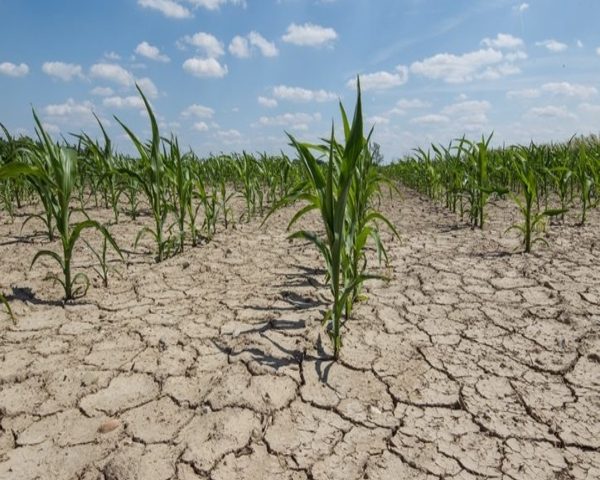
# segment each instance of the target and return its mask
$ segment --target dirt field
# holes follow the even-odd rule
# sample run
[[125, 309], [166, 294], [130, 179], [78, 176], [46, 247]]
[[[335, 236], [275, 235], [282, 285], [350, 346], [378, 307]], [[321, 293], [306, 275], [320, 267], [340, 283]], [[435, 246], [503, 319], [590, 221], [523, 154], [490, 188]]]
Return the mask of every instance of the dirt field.
[[[515, 213], [505, 202], [489, 209], [490, 222], [482, 233], [463, 226], [455, 216], [407, 191], [402, 199], [386, 200], [384, 209], [403, 235], [403, 243], [389, 243], [391, 282], [373, 281], [366, 285], [367, 301], [358, 305], [346, 331], [340, 362], [329, 361], [330, 346], [320, 323], [328, 297], [317, 253], [311, 245], [287, 242], [285, 228], [293, 210], [280, 211], [261, 231], [258, 221], [219, 233], [213, 242], [156, 265], [144, 250], [130, 251], [139, 226], [127, 220], [111, 229], [119, 243], [128, 250], [128, 265], [116, 264], [123, 277], [112, 276], [109, 290], [95, 284], [86, 297], [64, 308], [60, 303], [61, 291], [43, 278], [56, 267], [44, 261], [28, 270], [35, 251], [47, 242], [33, 231], [40, 226], [31, 221], [19, 235], [23, 216], [10, 224], [0, 217], [0, 287], [10, 300], [19, 322], [14, 327], [5, 313], [0, 313], [0, 479], [164, 480], [171, 479], [418, 479], [600, 479], [600, 214], [592, 211], [589, 226], [552, 226], [549, 238], [551, 245], [526, 256], [514, 252], [519, 240], [505, 232]], [[90, 274], [92, 259], [81, 243], [77, 256]]]

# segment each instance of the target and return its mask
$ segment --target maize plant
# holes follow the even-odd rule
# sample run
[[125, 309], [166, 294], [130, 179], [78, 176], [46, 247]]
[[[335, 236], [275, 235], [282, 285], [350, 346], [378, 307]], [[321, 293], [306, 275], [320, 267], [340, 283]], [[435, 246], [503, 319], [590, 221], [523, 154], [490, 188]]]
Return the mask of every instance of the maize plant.
[[515, 229], [519, 231], [523, 238], [524, 253], [529, 253], [533, 245], [537, 242], [541, 242], [548, 245], [547, 241], [541, 237], [535, 235], [543, 226], [543, 222], [546, 218], [562, 214], [566, 211], [563, 209], [547, 209], [540, 212], [536, 207], [539, 194], [538, 189], [538, 179], [533, 164], [529, 160], [526, 149], [521, 148], [514, 151], [513, 170], [521, 185], [522, 198], [518, 195], [513, 193], [512, 197], [517, 205], [523, 219], [523, 223], [510, 226], [507, 231]]
[[56, 261], [61, 269], [61, 276], [52, 274], [48, 277], [63, 285], [65, 300], [69, 300], [78, 294], [85, 294], [89, 286], [89, 279], [82, 271], [74, 275], [71, 268], [73, 257], [74, 247], [82, 232], [87, 229], [94, 229], [100, 232], [110, 243], [117, 253], [121, 255], [120, 249], [106, 228], [96, 221], [89, 219], [71, 225], [71, 217], [73, 210], [70, 204], [76, 180], [78, 159], [76, 151], [54, 143], [44, 129], [34, 110], [33, 114], [36, 125], [36, 132], [40, 141], [40, 147], [34, 150], [33, 154], [35, 158], [34, 167], [28, 165], [16, 163], [9, 165], [8, 175], [25, 174], [43, 194], [43, 198], [48, 199], [48, 208], [59, 236], [62, 252], [58, 253], [46, 249], [38, 251], [31, 262], [31, 268], [41, 257], [48, 257]]
[[164, 230], [168, 212], [174, 209], [167, 202], [166, 170], [163, 153], [161, 153], [161, 140], [157, 122], [151, 107], [139, 86], [135, 85], [142, 98], [151, 123], [152, 139], [145, 145], [130, 129], [116, 117], [114, 117], [126, 132], [140, 155], [139, 165], [137, 167], [137, 171], [130, 167], [122, 167], [118, 169], [119, 172], [135, 179], [145, 194], [151, 210], [154, 222], [154, 228], [144, 227], [138, 234], [135, 241], [136, 246], [143, 235], [147, 233], [153, 237], [156, 245], [156, 261], [160, 262], [165, 259], [172, 246], [173, 242], [171, 238], [165, 238]]
[[[321, 253], [327, 269], [327, 279], [333, 299], [332, 307], [326, 312], [323, 323], [328, 325], [327, 332], [332, 342], [334, 359], [338, 359], [342, 345], [342, 329], [344, 313], [347, 319], [360, 287], [367, 279], [379, 277], [365, 273], [366, 259], [363, 254], [367, 238], [375, 231], [371, 224], [374, 220], [382, 220], [391, 225], [368, 201], [374, 191], [373, 177], [370, 176], [372, 161], [368, 147], [370, 135], [366, 138], [363, 133], [363, 123], [360, 85], [359, 81], [357, 99], [352, 125], [348, 122], [343, 106], [340, 105], [343, 120], [345, 141], [343, 145], [336, 141], [333, 125], [329, 140], [323, 145], [317, 146], [299, 142], [292, 136], [288, 134], [291, 144], [295, 148], [303, 168], [305, 182], [279, 205], [286, 204], [291, 201], [302, 200], [307, 203], [291, 219], [288, 229], [309, 212], [317, 210], [320, 214], [325, 232], [323, 237], [312, 231], [300, 230], [291, 234], [290, 238], [303, 239], [313, 243]], [[327, 155], [327, 163], [323, 172], [319, 161], [311, 150]]]

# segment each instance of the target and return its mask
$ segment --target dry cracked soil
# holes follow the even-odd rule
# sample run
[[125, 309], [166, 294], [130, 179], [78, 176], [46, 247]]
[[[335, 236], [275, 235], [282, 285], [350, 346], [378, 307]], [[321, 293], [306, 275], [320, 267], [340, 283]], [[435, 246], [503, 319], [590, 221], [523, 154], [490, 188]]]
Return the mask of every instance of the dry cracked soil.
[[[309, 244], [288, 241], [285, 228], [293, 210], [280, 210], [262, 228], [259, 220], [220, 232], [211, 242], [155, 265], [148, 250], [131, 248], [136, 233], [148, 217], [135, 222], [125, 219], [110, 229], [126, 251], [126, 263], [114, 263], [121, 276], [113, 274], [106, 290], [92, 272], [93, 258], [83, 243], [78, 246], [76, 270], [88, 272], [94, 283], [87, 296], [63, 306], [60, 289], [44, 279], [56, 266], [44, 260], [29, 270], [34, 252], [49, 245], [31, 221], [21, 230], [24, 217], [0, 218], [0, 289], [8, 296], [18, 320], [14, 326], [3, 310], [0, 314], [0, 478], [8, 480], [43, 479], [117, 480], [291, 479], [428, 479], [600, 479], [600, 212], [592, 212], [588, 226], [574, 226], [575, 216], [549, 229], [550, 248], [540, 245], [532, 255], [516, 253], [520, 240], [503, 232], [516, 218], [516, 211], [505, 201], [490, 205], [488, 224], [483, 231], [469, 229], [456, 216], [404, 189], [402, 198], [384, 199], [383, 208], [402, 234], [401, 243], [383, 235], [389, 247], [389, 266], [378, 271], [391, 279], [371, 281], [346, 328], [340, 362], [329, 360], [330, 345], [320, 323], [329, 299], [318, 255]], [[109, 212], [95, 209], [94, 216], [109, 219]]]

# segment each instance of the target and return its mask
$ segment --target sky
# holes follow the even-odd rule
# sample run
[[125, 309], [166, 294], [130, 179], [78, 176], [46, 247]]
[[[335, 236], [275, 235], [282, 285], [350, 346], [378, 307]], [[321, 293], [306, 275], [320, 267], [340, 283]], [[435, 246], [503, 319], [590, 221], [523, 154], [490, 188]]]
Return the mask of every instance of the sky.
[[137, 83], [151, 101], [164, 137], [171, 133], [200, 156], [223, 152], [289, 152], [286, 131], [303, 141], [313, 142], [329, 133], [332, 122], [341, 130], [338, 101], [351, 111], [356, 97], [356, 76], [360, 76], [363, 94], [363, 110], [368, 126], [374, 125], [373, 141], [379, 143], [386, 162], [433, 143], [445, 145], [464, 134], [474, 140], [494, 132], [494, 144], [562, 141], [574, 134], [600, 133], [600, 0], [591, 0], [391, 0], [0, 0], [0, 120], [12, 133], [34, 135], [32, 108], [36, 110], [48, 131], [57, 138], [82, 131], [96, 137], [99, 133], [92, 111], [102, 120], [118, 148], [128, 154], [134, 150], [115, 116], [146, 139], [150, 125], [135, 87]]

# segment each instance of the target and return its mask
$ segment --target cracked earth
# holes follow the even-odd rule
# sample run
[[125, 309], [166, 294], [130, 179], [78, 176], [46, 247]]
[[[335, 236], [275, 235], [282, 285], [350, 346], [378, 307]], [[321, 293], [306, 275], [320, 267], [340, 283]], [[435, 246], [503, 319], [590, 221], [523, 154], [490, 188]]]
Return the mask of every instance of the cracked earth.
[[[127, 252], [127, 263], [114, 263], [121, 276], [112, 275], [108, 290], [93, 276], [91, 255], [79, 244], [76, 269], [87, 271], [94, 283], [87, 296], [63, 307], [60, 290], [43, 279], [55, 266], [42, 261], [29, 271], [35, 250], [49, 246], [30, 221], [21, 233], [22, 216], [12, 224], [0, 216], [0, 287], [8, 297], [19, 322], [15, 325], [0, 312], [0, 479], [162, 480], [249, 479], [533, 479], [600, 479], [600, 304], [599, 211], [591, 212], [589, 225], [577, 228], [572, 221], [550, 227], [549, 245], [527, 256], [514, 252], [519, 240], [503, 231], [517, 218], [514, 209], [504, 202], [489, 206], [489, 222], [483, 232], [468, 229], [453, 215], [406, 190], [402, 198], [385, 199], [383, 208], [404, 237], [401, 244], [386, 236], [391, 264], [382, 270], [392, 281], [370, 281], [345, 333], [340, 362], [334, 363], [320, 322], [329, 297], [314, 247], [286, 239], [285, 227], [294, 210], [281, 210], [262, 229], [258, 220], [218, 234], [213, 241], [156, 265], [144, 248], [134, 253], [130, 247], [141, 225], [125, 218], [110, 230]], [[108, 212], [94, 211], [96, 217], [110, 218]]]

